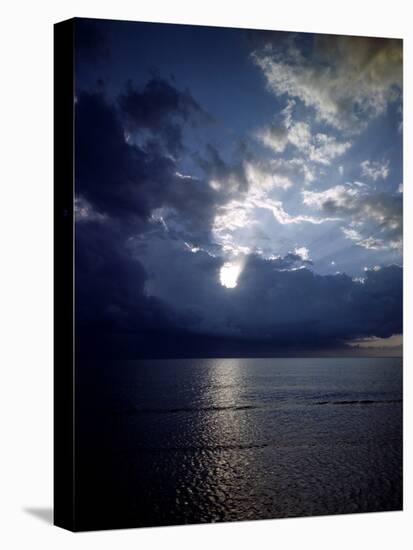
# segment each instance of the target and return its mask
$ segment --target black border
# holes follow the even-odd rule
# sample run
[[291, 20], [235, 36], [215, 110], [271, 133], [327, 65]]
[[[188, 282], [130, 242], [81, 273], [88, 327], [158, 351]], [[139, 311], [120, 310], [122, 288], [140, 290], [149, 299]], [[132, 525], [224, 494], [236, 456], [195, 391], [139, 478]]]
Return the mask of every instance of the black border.
[[54, 24], [54, 247], [54, 431], [54, 525], [75, 531], [74, 434], [74, 263], [73, 259], [74, 247], [73, 235], [74, 209], [74, 171], [73, 166], [74, 152], [73, 148], [74, 140], [74, 19]]

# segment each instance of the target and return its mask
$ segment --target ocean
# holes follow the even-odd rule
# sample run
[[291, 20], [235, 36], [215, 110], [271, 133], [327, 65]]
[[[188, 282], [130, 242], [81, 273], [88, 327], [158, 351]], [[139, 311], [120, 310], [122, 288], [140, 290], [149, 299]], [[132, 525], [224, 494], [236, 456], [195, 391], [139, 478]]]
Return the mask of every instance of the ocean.
[[149, 526], [397, 510], [402, 509], [402, 362], [400, 358], [352, 358], [194, 359], [76, 362], [76, 508], [78, 528]]

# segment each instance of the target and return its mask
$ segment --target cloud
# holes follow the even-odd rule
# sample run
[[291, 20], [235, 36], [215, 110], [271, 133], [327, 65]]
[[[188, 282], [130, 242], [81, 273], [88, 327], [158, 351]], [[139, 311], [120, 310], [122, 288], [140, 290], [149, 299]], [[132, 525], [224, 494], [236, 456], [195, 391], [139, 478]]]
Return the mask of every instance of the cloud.
[[402, 199], [400, 194], [380, 193], [370, 193], [362, 183], [354, 182], [353, 184], [339, 185], [320, 192], [306, 190], [302, 192], [304, 204], [322, 211], [326, 214], [338, 216], [350, 222], [350, 226], [342, 228], [346, 238], [367, 249], [379, 250], [384, 249], [402, 249]]
[[256, 134], [257, 139], [267, 147], [277, 153], [283, 152], [288, 144], [297, 149], [304, 159], [310, 162], [323, 165], [328, 165], [337, 157], [341, 156], [351, 147], [352, 143], [348, 140], [343, 142], [338, 141], [336, 137], [320, 132], [313, 134], [309, 123], [302, 121], [295, 121], [293, 118], [293, 110], [295, 105], [295, 101], [289, 100], [286, 107], [281, 111], [282, 119], [277, 121], [267, 127], [260, 129]]
[[314, 142], [309, 149], [309, 158], [314, 162], [326, 165], [330, 164], [331, 160], [335, 159], [336, 157], [341, 156], [351, 147], [351, 143], [349, 141], [343, 142], [338, 142], [334, 136], [330, 136], [322, 133], [317, 133], [314, 137]]
[[[357, 281], [346, 275], [319, 276], [309, 269], [311, 262], [296, 251], [285, 255], [266, 259], [252, 253], [245, 257], [245, 265], [238, 278], [237, 286], [229, 292], [219, 283], [220, 270], [224, 263], [223, 259], [210, 257], [202, 251], [191, 253], [170, 246], [165, 240], [159, 246], [148, 246], [143, 261], [148, 271], [159, 275], [159, 262], [166, 258], [171, 268], [167, 278], [158, 275], [150, 285], [150, 292], [174, 310], [198, 318], [198, 323], [193, 326], [193, 332], [230, 338], [237, 338], [252, 342], [270, 342], [273, 348], [304, 347], [319, 347], [343, 345], [349, 340], [371, 336], [386, 337], [401, 331], [402, 312], [402, 270], [395, 266], [385, 267], [378, 271], [367, 271], [363, 282]], [[183, 291], [186, 297], [184, 302], [179, 298]], [[181, 268], [182, 264], [186, 266], [185, 272]]]
[[[306, 224], [316, 226], [337, 220], [332, 217], [311, 216], [303, 214], [291, 214], [285, 210], [282, 202], [265, 196], [261, 197], [255, 193], [251, 193], [239, 200], [235, 199], [217, 208], [212, 229], [212, 235], [214, 242], [218, 244], [224, 254], [255, 253], [268, 257], [274, 257], [278, 252], [277, 248], [283, 241], [281, 230], [285, 230], [288, 235], [291, 227]], [[269, 225], [268, 214], [275, 223], [275, 227], [271, 229]], [[266, 232], [267, 227], [270, 232], [271, 239]]]
[[239, 197], [217, 207], [213, 224], [212, 231], [213, 237], [216, 242], [222, 246], [224, 251], [235, 252], [240, 250], [238, 231], [241, 230], [245, 234], [245, 230], [249, 230], [261, 225], [262, 215], [263, 210], [271, 213], [275, 221], [281, 225], [291, 225], [307, 223], [314, 225], [319, 225], [327, 222], [336, 221], [337, 218], [326, 216], [320, 217], [303, 214], [291, 214], [286, 211], [282, 201], [273, 199], [260, 189], [251, 188], [247, 193]]
[[85, 199], [81, 196], [77, 196], [79, 197], [75, 197], [74, 206], [75, 221], [78, 223], [84, 222], [97, 221], [103, 222], [107, 220], [107, 216], [95, 210], [93, 206]]
[[[314, 273], [312, 260], [316, 250], [304, 236], [305, 229], [331, 222], [343, 224], [344, 237], [361, 247], [389, 246], [401, 241], [401, 194], [371, 194], [367, 186], [355, 182], [319, 191], [304, 191], [299, 209], [292, 199], [297, 173], [314, 180], [315, 165], [323, 166], [339, 155], [344, 143], [294, 120], [292, 103], [288, 105], [283, 115], [289, 146], [300, 153], [294, 158], [259, 158], [242, 142], [233, 155], [213, 144], [200, 147], [195, 154], [188, 150], [186, 132], [204, 123], [203, 110], [188, 92], [182, 92], [169, 82], [153, 79], [140, 89], [130, 87], [110, 102], [102, 93], [79, 93], [76, 108], [76, 309], [79, 353], [133, 357], [169, 353], [198, 355], [212, 349], [216, 352], [232, 349], [255, 353], [267, 350], [326, 348], [363, 338], [383, 338], [401, 332], [401, 269], [395, 266], [367, 271], [361, 282], [346, 275], [325, 276]], [[229, 290], [219, 283], [221, 266], [237, 257], [245, 264], [235, 287]], [[288, 243], [280, 253], [281, 231], [288, 235]], [[300, 236], [291, 229], [305, 226]], [[261, 243], [267, 243], [263, 254]]]
[[[225, 253], [233, 254], [239, 252], [244, 253], [262, 251], [261, 237], [254, 237], [268, 222], [268, 217], [263, 217], [266, 210], [278, 224], [284, 226], [304, 224], [318, 225], [338, 220], [336, 216], [316, 216], [301, 212], [290, 213], [286, 208], [280, 194], [294, 188], [294, 182], [299, 172], [306, 174], [304, 178], [311, 181], [314, 177], [304, 162], [299, 159], [285, 159], [259, 160], [250, 153], [244, 161], [232, 168], [227, 165], [218, 172], [222, 159], [212, 169], [208, 164], [208, 171], [214, 179], [214, 188], [219, 190], [230, 189], [235, 192], [227, 195], [227, 199], [215, 205], [214, 217], [212, 227], [212, 237], [215, 243], [219, 245]], [[277, 252], [267, 245], [265, 255], [271, 255]]]
[[294, 253], [302, 258], [302, 260], [309, 260], [309, 249], [303, 246], [301, 247], [299, 247], [295, 248]]
[[306, 205], [320, 209], [329, 209], [337, 211], [342, 208], [348, 210], [355, 205], [354, 200], [359, 194], [358, 189], [343, 185], [337, 185], [322, 192], [302, 190], [303, 202]]
[[268, 126], [257, 131], [256, 136], [265, 146], [271, 149], [277, 153], [283, 152], [288, 144], [289, 140], [288, 132], [286, 127], [278, 124], [274, 122]]
[[[321, 276], [312, 272], [307, 250], [303, 246], [285, 255], [267, 259], [251, 254], [244, 258], [245, 266], [238, 279], [238, 286], [230, 292], [218, 281], [224, 260], [200, 250], [192, 251], [179, 241], [148, 231], [129, 239], [117, 224], [93, 222], [83, 224], [76, 234], [76, 290], [77, 350], [80, 355], [110, 355], [125, 357], [163, 355], [158, 343], [162, 341], [168, 354], [207, 353], [209, 338], [219, 338], [225, 353], [236, 342], [235, 349], [257, 354], [266, 349], [272, 350], [340, 347], [355, 339], [376, 337], [383, 338], [402, 332], [402, 269], [395, 266], [367, 271], [362, 283], [345, 275]], [[221, 349], [215, 340], [213, 350]]]
[[290, 143], [296, 147], [301, 150], [306, 150], [310, 149], [311, 145], [312, 136], [311, 135], [310, 125], [305, 122], [300, 121], [289, 124], [288, 130], [289, 128], [288, 136]]
[[304, 342], [314, 337], [319, 341], [322, 337], [346, 340], [352, 334], [360, 332], [378, 336], [387, 336], [401, 331], [401, 295], [402, 283], [401, 270], [395, 267], [384, 268], [378, 272], [368, 272], [364, 285], [354, 282], [346, 275], [319, 276], [307, 269], [282, 272], [274, 271], [272, 262], [253, 258], [243, 271], [239, 283], [241, 291], [246, 293], [246, 304], [259, 303], [262, 310], [257, 315], [261, 319], [256, 321], [257, 330], [269, 331], [274, 338], [298, 339]]
[[304, 179], [304, 184], [310, 184], [315, 181], [318, 170], [304, 159], [299, 157], [298, 157], [287, 160], [286, 164], [291, 168], [297, 169]]
[[[102, 94], [92, 94], [83, 92], [79, 94], [76, 106], [75, 146], [76, 166], [75, 176], [77, 194], [85, 201], [93, 206], [100, 213], [116, 217], [127, 216], [143, 219], [149, 215], [150, 207], [142, 192], [142, 182], [146, 181], [147, 165], [150, 161], [141, 149], [129, 145], [124, 138], [124, 133], [115, 106], [108, 104]], [[161, 164], [157, 164], [158, 179], [162, 173], [169, 173], [170, 169], [166, 160]]]
[[357, 245], [369, 250], [382, 250], [390, 247], [383, 239], [379, 239], [372, 237], [363, 237], [360, 232], [352, 228], [348, 227], [341, 228], [346, 238], [352, 240]]
[[137, 132], [145, 137], [144, 130], [149, 131], [148, 139], [156, 139], [158, 145], [163, 142], [169, 151], [175, 154], [179, 153], [183, 150], [182, 135], [182, 123], [189, 123], [194, 125], [198, 123], [205, 123], [211, 119], [194, 99], [188, 90], [180, 91], [167, 81], [160, 78], [153, 78], [141, 89], [134, 87], [132, 83], [128, 84], [127, 90], [119, 96], [118, 101], [121, 112], [125, 122], [126, 131]]
[[197, 163], [203, 171], [212, 188], [219, 191], [228, 196], [229, 194], [247, 189], [248, 183], [245, 171], [245, 165], [249, 160], [251, 155], [245, 146], [241, 145], [240, 156], [242, 158], [233, 163], [226, 162], [222, 157], [217, 148], [208, 143], [203, 154], [197, 153], [193, 155]]
[[403, 338], [401, 334], [394, 335], [385, 338], [369, 337], [365, 338], [361, 338], [352, 342], [349, 342], [349, 345], [353, 347], [373, 349], [392, 348], [401, 348], [403, 344]]
[[300, 48], [298, 40], [286, 48], [283, 41], [280, 48], [276, 42], [252, 53], [252, 59], [263, 72], [267, 80], [268, 87], [275, 95], [298, 99], [306, 106], [313, 109], [318, 119], [334, 127], [351, 132], [358, 130], [365, 126], [366, 120], [384, 113], [389, 103], [399, 100], [402, 83], [402, 44], [400, 40], [326, 35], [316, 35], [314, 39], [313, 47], [310, 54], [305, 50]]
[[76, 327], [81, 340], [79, 344], [80, 348], [88, 348], [89, 331], [94, 331], [101, 334], [117, 332], [125, 332], [142, 329], [148, 329], [165, 326], [173, 326], [177, 321], [176, 315], [156, 299], [146, 296], [144, 289], [147, 273], [139, 260], [131, 253], [130, 242], [123, 228], [113, 223], [103, 224], [93, 220], [78, 227], [75, 233], [76, 291]]
[[266, 198], [264, 199], [258, 197], [250, 199], [253, 206], [271, 211], [275, 219], [282, 225], [289, 224], [297, 224], [302, 223], [319, 224], [331, 221], [335, 221], [336, 218], [328, 217], [316, 217], [302, 214], [292, 215], [286, 212], [281, 201], [274, 200]]
[[367, 236], [362, 234], [358, 231], [351, 228], [342, 228], [343, 233], [347, 239], [351, 240], [357, 245], [368, 250], [397, 250], [401, 252], [403, 244], [401, 236], [397, 236], [392, 239], [387, 239], [379, 238], [372, 236]]
[[[76, 187], [78, 211], [77, 215], [78, 221], [99, 215], [124, 224], [134, 225], [136, 231], [142, 230], [154, 210], [163, 208], [171, 228], [185, 240], [204, 242], [209, 241], [212, 222], [216, 205], [226, 201], [228, 190], [218, 192], [210, 187], [207, 181], [187, 174], [184, 178], [178, 160], [173, 155], [178, 148], [175, 143], [170, 151], [167, 138], [160, 147], [158, 142], [151, 141], [138, 144], [125, 138], [124, 124], [123, 113], [114, 102], [108, 102], [102, 93], [79, 93], [76, 108]], [[149, 95], [153, 90], [157, 99], [154, 103], [158, 105], [159, 113], [145, 113], [143, 131], [151, 121], [153, 125], [152, 129], [162, 141], [165, 120], [175, 116], [174, 108], [181, 110], [178, 91], [174, 96], [167, 85], [166, 105], [161, 102], [165, 89], [160, 94], [158, 84], [153, 88], [149, 86], [144, 87], [145, 105], [150, 105]], [[189, 112], [184, 108], [185, 115], [179, 114], [181, 126], [189, 124]], [[214, 157], [216, 170], [222, 175], [227, 168]], [[136, 116], [134, 131], [137, 135], [141, 131]], [[243, 175], [242, 166], [238, 174]]]
[[263, 190], [261, 191], [269, 192], [275, 189], [281, 189], [285, 190], [290, 188], [293, 184], [290, 178], [270, 163], [245, 162], [244, 167], [246, 180], [247, 180], [250, 191], [255, 190]]
[[383, 180], [387, 178], [390, 172], [389, 167], [389, 162], [379, 161], [372, 161], [366, 160], [361, 162], [362, 175], [367, 177], [375, 181], [379, 179], [383, 179]]

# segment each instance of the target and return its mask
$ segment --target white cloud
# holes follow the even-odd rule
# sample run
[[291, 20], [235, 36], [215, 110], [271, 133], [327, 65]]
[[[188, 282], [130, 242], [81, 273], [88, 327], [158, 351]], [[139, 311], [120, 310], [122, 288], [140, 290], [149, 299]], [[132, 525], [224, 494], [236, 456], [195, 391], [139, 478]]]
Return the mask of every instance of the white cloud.
[[311, 183], [315, 180], [315, 176], [313, 171], [305, 164], [302, 165], [303, 176], [304, 174], [304, 179], [306, 183]]
[[303, 261], [307, 261], [310, 259], [309, 250], [309, 249], [304, 246], [300, 247], [296, 247], [294, 250], [294, 253], [299, 256], [300, 256]]
[[319, 218], [311, 216], [299, 214], [294, 216], [287, 213], [284, 209], [281, 201], [278, 201], [267, 198], [257, 198], [252, 199], [252, 203], [255, 207], [270, 210], [277, 221], [282, 225], [289, 224], [305, 223], [318, 224], [331, 221], [336, 221], [337, 218], [326, 217], [324, 218]]
[[338, 128], [353, 132], [365, 126], [366, 119], [379, 115], [386, 110], [388, 103], [399, 98], [402, 81], [402, 49], [400, 40], [381, 40], [362, 37], [328, 36], [316, 36], [311, 61], [299, 51], [297, 47], [281, 50], [270, 47], [252, 54], [253, 60], [262, 70], [267, 80], [268, 87], [276, 96], [286, 95], [290, 98], [298, 98], [308, 107], [313, 108], [318, 119]]
[[223, 206], [219, 207], [214, 220], [213, 231], [216, 234], [221, 234], [233, 231], [240, 228], [244, 228], [254, 223], [255, 223], [251, 215], [252, 205], [246, 201], [237, 200], [233, 200]]
[[332, 203], [337, 208], [348, 208], [350, 203], [359, 195], [359, 191], [350, 186], [338, 185], [320, 192], [303, 190], [302, 194], [303, 198], [303, 204], [320, 209], [325, 208], [326, 204]]
[[366, 160], [360, 163], [362, 171], [362, 175], [367, 177], [375, 181], [379, 179], [383, 179], [383, 180], [387, 178], [390, 172], [389, 167], [389, 162], [379, 161], [372, 161]]
[[342, 142], [338, 142], [334, 136], [330, 136], [322, 133], [317, 133], [314, 138], [313, 142], [310, 146], [309, 151], [309, 158], [314, 162], [326, 165], [329, 165], [333, 159], [344, 154], [352, 145], [350, 141]]
[[319, 132], [315, 134], [312, 133], [310, 123], [302, 121], [294, 121], [293, 116], [293, 109], [296, 103], [290, 100], [282, 113], [284, 119], [260, 130], [256, 133], [257, 139], [267, 147], [277, 153], [283, 152], [288, 144], [294, 147], [309, 161], [318, 164], [325, 165], [329, 165], [333, 159], [343, 155], [352, 145], [351, 141], [339, 142], [334, 136]]
[[283, 152], [288, 143], [288, 134], [286, 130], [282, 125], [273, 124], [269, 126], [260, 130], [256, 133], [256, 137], [267, 147], [278, 153]]
[[[371, 236], [365, 237], [358, 231], [352, 228], [347, 228], [343, 227], [342, 231], [346, 239], [352, 240], [356, 245], [369, 250], [396, 250], [401, 251], [403, 246], [401, 237], [395, 239], [387, 240]], [[372, 269], [376, 270], [375, 268]]]
[[373, 237], [369, 237], [365, 238], [356, 230], [352, 228], [342, 228], [342, 231], [346, 239], [349, 239], [355, 242], [355, 244], [366, 249], [371, 250], [382, 250], [390, 248], [383, 239], [378, 239]]
[[[250, 187], [247, 193], [217, 208], [212, 228], [213, 240], [222, 247], [225, 252], [236, 253], [249, 253], [243, 248], [243, 235], [250, 234], [260, 228], [263, 222], [262, 210], [268, 210], [280, 225], [291, 225], [305, 223], [316, 225], [337, 220], [337, 218], [311, 216], [302, 214], [294, 215], [288, 213], [284, 207], [282, 201], [271, 198], [265, 186], [254, 185]], [[304, 260], [308, 251], [305, 247], [300, 247], [298, 253]]]
[[190, 175], [184, 174], [178, 171], [176, 171], [175, 174], [179, 179], [187, 180], [191, 180], [195, 179], [194, 177]]
[[90, 222], [94, 221], [103, 222], [107, 220], [107, 216], [99, 212], [95, 209], [91, 203], [81, 196], [75, 197], [74, 205], [75, 221], [78, 222]]
[[318, 167], [315, 167], [311, 162], [307, 161], [301, 157], [297, 157], [286, 160], [278, 159], [274, 162], [284, 165], [286, 169], [292, 172], [296, 176], [303, 176], [305, 184], [311, 183], [315, 180], [317, 175], [319, 172]]
[[245, 162], [244, 165], [245, 173], [250, 189], [254, 190], [256, 189], [260, 189], [268, 192], [276, 188], [283, 189], [287, 189], [292, 186], [292, 182], [286, 175], [279, 173], [279, 170], [269, 164], [267, 165], [249, 162]]
[[309, 123], [302, 122], [295, 122], [291, 124], [288, 129], [288, 138], [289, 142], [300, 150], [304, 150], [308, 149], [311, 145], [312, 136]]
[[188, 249], [193, 253], [196, 253], [200, 251], [202, 249], [199, 247], [195, 246], [190, 243], [186, 242], [184, 242], [184, 246]]
[[352, 184], [338, 185], [323, 191], [302, 191], [303, 203], [308, 206], [321, 210], [328, 215], [340, 216], [343, 222], [347, 221], [347, 225], [342, 228], [344, 236], [364, 248], [372, 250], [402, 250], [402, 213], [400, 197], [392, 193], [368, 194], [368, 187], [358, 182]]

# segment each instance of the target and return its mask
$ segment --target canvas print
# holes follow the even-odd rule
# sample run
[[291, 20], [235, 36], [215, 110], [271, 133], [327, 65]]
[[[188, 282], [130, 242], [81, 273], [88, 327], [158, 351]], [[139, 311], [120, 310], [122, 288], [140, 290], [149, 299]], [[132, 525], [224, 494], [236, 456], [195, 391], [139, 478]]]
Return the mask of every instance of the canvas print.
[[400, 39], [83, 19], [73, 20], [74, 82], [74, 523], [76, 530], [171, 525], [402, 510], [402, 43]]

